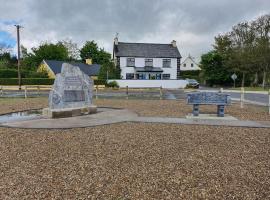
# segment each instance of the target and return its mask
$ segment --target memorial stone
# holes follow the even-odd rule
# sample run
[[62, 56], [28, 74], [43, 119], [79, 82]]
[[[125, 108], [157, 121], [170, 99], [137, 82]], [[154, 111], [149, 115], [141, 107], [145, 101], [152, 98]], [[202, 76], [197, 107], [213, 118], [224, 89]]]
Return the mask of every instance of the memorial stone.
[[61, 73], [57, 74], [53, 85], [49, 95], [49, 108], [43, 109], [43, 114], [53, 118], [62, 117], [68, 117], [80, 115], [84, 114], [95, 113], [96, 111], [96, 106], [92, 105], [92, 94], [93, 82], [86, 74], [81, 71], [79, 67], [70, 64], [64, 63], [61, 69]]

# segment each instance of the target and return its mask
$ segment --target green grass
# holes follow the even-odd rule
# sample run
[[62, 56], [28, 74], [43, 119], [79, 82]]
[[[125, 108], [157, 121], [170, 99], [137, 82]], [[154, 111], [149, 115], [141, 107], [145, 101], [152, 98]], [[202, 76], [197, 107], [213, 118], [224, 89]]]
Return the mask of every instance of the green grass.
[[[268, 91], [269, 89], [268, 88], [256, 87], [244, 87], [245, 91]], [[241, 87], [238, 87], [234, 88], [230, 88], [228, 89], [235, 90], [241, 90]]]

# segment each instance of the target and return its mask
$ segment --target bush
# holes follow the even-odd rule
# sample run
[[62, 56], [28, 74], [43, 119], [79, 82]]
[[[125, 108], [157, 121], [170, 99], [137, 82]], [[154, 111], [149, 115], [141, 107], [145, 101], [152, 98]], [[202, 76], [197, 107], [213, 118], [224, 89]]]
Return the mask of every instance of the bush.
[[106, 85], [106, 80], [103, 80], [98, 79], [94, 80], [94, 85]]
[[194, 71], [181, 71], [180, 73], [180, 77], [183, 79], [188, 79], [186, 78], [191, 79], [195, 79], [199, 81], [200, 79], [200, 71], [198, 70]]
[[0, 69], [0, 78], [14, 78], [18, 77], [18, 73], [16, 69]]
[[119, 88], [119, 86], [117, 82], [116, 81], [112, 81], [112, 82], [107, 83], [107, 87], [115, 88]]
[[[48, 75], [45, 73], [33, 71], [27, 70], [21, 70], [21, 77], [24, 78], [48, 78]], [[8, 69], [0, 69], [0, 78], [16, 78], [18, 77], [18, 73], [17, 69], [10, 69], [6, 68]]]
[[[52, 85], [54, 83], [54, 79], [44, 78], [22, 78], [21, 81], [22, 85]], [[18, 85], [18, 78], [0, 78], [0, 85]]]

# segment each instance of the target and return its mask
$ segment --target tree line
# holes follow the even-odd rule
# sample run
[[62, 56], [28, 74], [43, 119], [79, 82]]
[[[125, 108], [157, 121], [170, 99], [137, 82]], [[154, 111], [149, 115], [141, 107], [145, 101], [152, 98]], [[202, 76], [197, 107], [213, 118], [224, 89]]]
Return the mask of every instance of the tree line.
[[262, 85], [264, 88], [268, 82], [269, 84], [270, 60], [270, 14], [259, 16], [256, 20], [241, 22], [233, 26], [231, 30], [223, 34], [220, 34], [215, 37], [215, 42], [211, 51], [201, 56], [202, 76], [208, 85], [229, 85], [233, 82], [230, 77], [233, 73], [236, 73], [238, 77], [238, 84], [242, 86], [248, 86], [246, 85], [255, 86]]
[[[83, 47], [79, 49], [76, 43], [75, 43], [70, 40], [65, 40], [55, 43], [43, 42], [37, 47], [33, 47], [30, 52], [23, 46], [21, 46], [21, 50], [22, 56], [21, 65], [22, 71], [27, 71], [36, 72], [39, 65], [44, 59], [53, 60], [58, 60], [70, 62], [85, 62], [86, 59], [92, 59], [93, 64], [100, 64], [101, 68], [99, 76], [100, 79], [104, 79], [108, 78], [112, 79], [120, 77], [120, 72], [116, 68], [111, 58], [111, 54], [107, 52], [102, 48], [98, 47], [97, 43], [94, 41], [86, 41], [83, 46]], [[10, 48], [7, 48], [0, 44], [0, 70], [8, 69], [9, 70], [16, 70], [17, 66], [17, 61], [16, 57], [11, 55]]]

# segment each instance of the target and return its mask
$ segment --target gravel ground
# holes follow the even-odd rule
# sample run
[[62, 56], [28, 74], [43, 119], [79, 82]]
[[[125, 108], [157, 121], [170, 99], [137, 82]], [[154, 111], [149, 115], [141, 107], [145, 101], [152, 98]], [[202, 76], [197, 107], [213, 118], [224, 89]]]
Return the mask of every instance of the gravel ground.
[[270, 199], [270, 162], [269, 158], [270, 148], [270, 129], [252, 129], [221, 127], [135, 123], [122, 123], [113, 125], [67, 130], [33, 130], [0, 128], [0, 199], [134, 199]]
[[[94, 101], [96, 105], [101, 106], [105, 106], [122, 108], [126, 108], [132, 110], [136, 112], [141, 116], [152, 116], [175, 117], [185, 117], [187, 114], [192, 112], [192, 105], [186, 105], [186, 102], [183, 100], [128, 100], [106, 99], [99, 99]], [[233, 116], [239, 119], [244, 120], [270, 121], [270, 116], [266, 107], [250, 105], [246, 105], [245, 108], [241, 109], [239, 103], [235, 103], [225, 108], [225, 113]], [[48, 106], [48, 102], [47, 98], [30, 98], [26, 99], [20, 98], [9, 98], [5, 99], [0, 99], [0, 103], [1, 105], [0, 110], [0, 114], [20, 110], [24, 110], [34, 108], [42, 108]], [[216, 113], [216, 106], [207, 106], [203, 105], [205, 106], [200, 106], [200, 113]]]
[[[270, 129], [239, 128], [233, 127], [196, 126], [184, 125], [136, 123], [121, 123], [112, 125], [62, 130], [40, 130], [0, 128], [0, 199], [270, 199]], [[142, 115], [179, 116], [186, 110], [190, 111], [190, 107], [185, 107], [182, 101], [122, 101], [120, 106], [118, 100], [99, 100], [95, 103], [99, 105], [131, 108]], [[39, 99], [1, 100], [0, 109], [1, 113], [32, 108], [44, 107], [47, 103], [45, 99]], [[261, 110], [253, 108], [256, 116], [264, 115]], [[238, 113], [231, 108], [233, 112]]]

